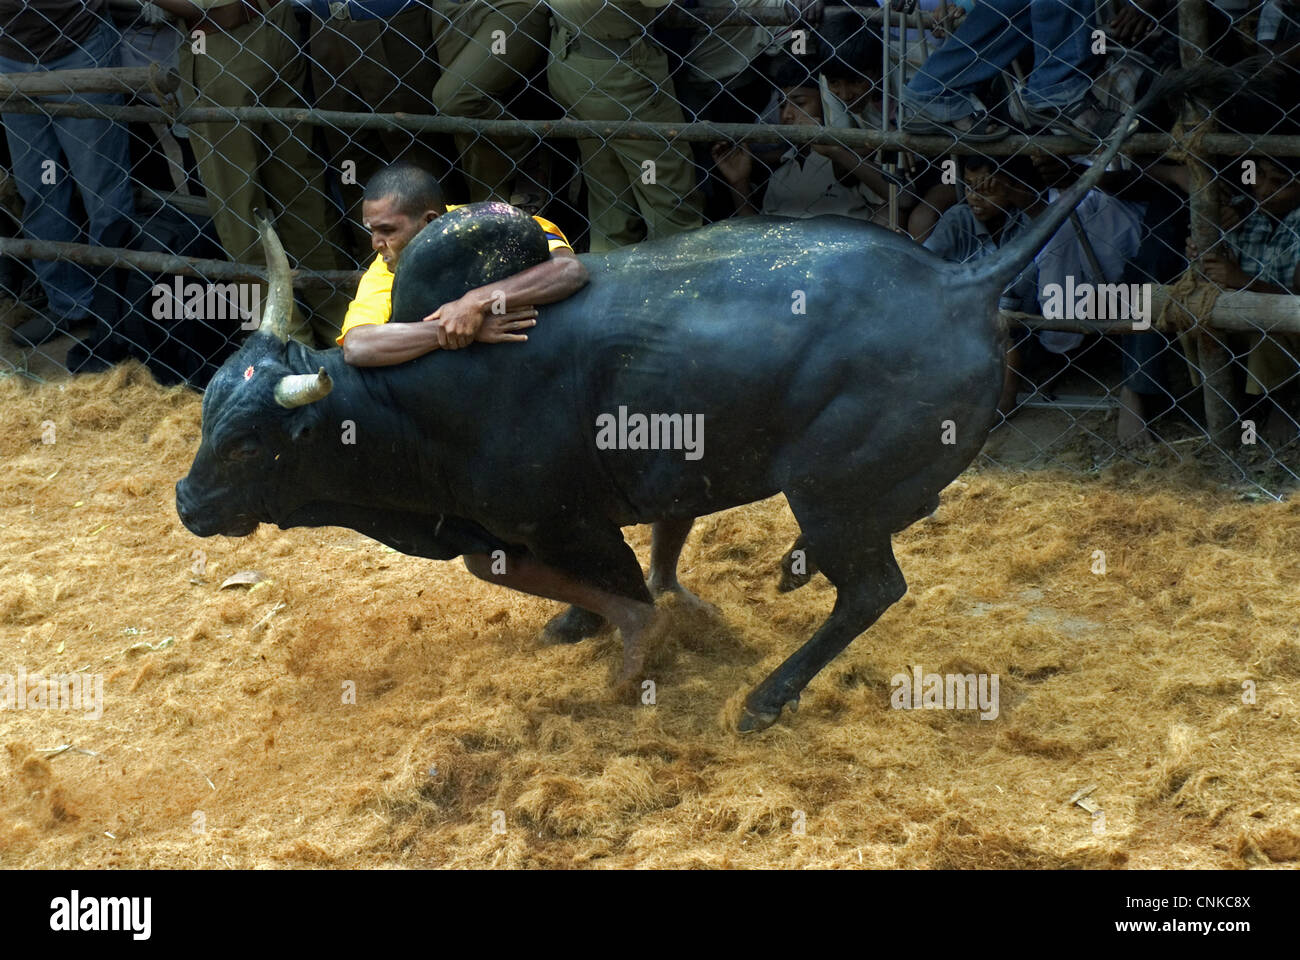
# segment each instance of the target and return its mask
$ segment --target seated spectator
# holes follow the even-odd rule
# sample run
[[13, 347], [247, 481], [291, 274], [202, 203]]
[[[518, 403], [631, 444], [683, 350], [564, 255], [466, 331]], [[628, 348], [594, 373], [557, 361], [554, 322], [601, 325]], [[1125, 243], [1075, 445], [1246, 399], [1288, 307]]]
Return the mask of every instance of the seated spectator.
[[[1119, 282], [1126, 269], [1126, 262], [1138, 253], [1145, 205], [1124, 201], [1099, 189], [1093, 189], [1081, 201], [1070, 220], [1053, 235], [1036, 258], [1040, 305], [1059, 292], [1072, 280], [1073, 284], [1088, 283], [1094, 285]], [[1051, 203], [1058, 198], [1060, 190], [1077, 180], [1080, 171], [1073, 165], [1055, 157], [1039, 154], [1033, 158], [1035, 169], [1047, 189], [1046, 202]], [[1043, 330], [1037, 335], [1041, 345], [1052, 354], [1065, 355], [1083, 342], [1083, 333]]]
[[[74, 196], [79, 193], [89, 224], [89, 243], [119, 248], [131, 241], [134, 214], [128, 135], [125, 126], [106, 119], [5, 113], [3, 119], [18, 192], [23, 202], [22, 231], [33, 240], [60, 242], [82, 242], [81, 224], [74, 213]], [[82, 68], [119, 67], [119, 35], [100, 0], [0, 0], [0, 73], [23, 73]], [[35, 260], [35, 272], [47, 297], [48, 313], [25, 321], [12, 331], [12, 340], [21, 346], [36, 346], [91, 320], [105, 311], [103, 291], [108, 293], [85, 268], [66, 260]], [[83, 103], [122, 105], [121, 95], [82, 94], [77, 97]]]
[[[393, 267], [405, 246], [429, 223], [456, 205], [446, 206], [439, 183], [430, 173], [405, 162], [382, 169], [367, 185], [362, 206], [365, 225], [377, 255], [361, 280], [337, 340], [348, 363], [359, 366], [379, 366], [401, 363], [437, 349], [460, 349], [477, 339], [489, 343], [526, 341], [527, 337], [521, 331], [535, 325], [536, 306], [561, 301], [586, 284], [588, 274], [557, 225], [535, 216], [547, 236], [552, 258], [495, 284], [469, 291], [457, 300], [439, 306], [420, 323], [389, 323], [392, 310]], [[504, 313], [492, 313], [494, 298], [505, 293]]]
[[[762, 214], [806, 218], [829, 213], [888, 224], [887, 196], [890, 182], [871, 157], [839, 144], [794, 145], [781, 157], [781, 165], [772, 173], [759, 206], [754, 204], [752, 180], [755, 160], [747, 146], [719, 144], [713, 146], [713, 156], [719, 171], [732, 190], [739, 216]], [[829, 108], [838, 108], [844, 125], [848, 125], [848, 113], [833, 95], [824, 99], [822, 85], [799, 64], [792, 61], [778, 71], [778, 82], [782, 89], [781, 124], [822, 126]], [[909, 195], [902, 202], [915, 202]]]
[[[1189, 227], [1189, 211], [1186, 201], [1185, 166], [1152, 163], [1139, 165], [1137, 170], [1106, 174], [1100, 188], [1126, 202], [1145, 202], [1139, 250], [1127, 263], [1120, 283], [1173, 285], [1188, 266], [1183, 251]], [[1171, 339], [1155, 328], [1146, 331], [1121, 334], [1117, 339], [1122, 361], [1123, 377], [1120, 388], [1116, 435], [1121, 448], [1132, 450], [1155, 442], [1149, 424], [1176, 405], [1166, 374], [1166, 361], [1171, 354]]]
[[926, 62], [904, 89], [903, 102], [907, 115], [901, 128], [917, 134], [945, 134], [971, 141], [992, 141], [1008, 135], [1009, 127], [994, 120], [976, 98], [977, 88], [997, 77], [1019, 55], [1032, 47], [1036, 59], [1022, 95], [1026, 125], [1046, 126], [1089, 139], [1101, 139], [1113, 126], [1115, 118], [1089, 95], [1091, 54], [1090, 19], [1095, 0], [980, 0], [949, 39]]
[[828, 21], [822, 30], [822, 38], [831, 48], [820, 70], [830, 91], [858, 121], [859, 125], [868, 129], [882, 129], [882, 44], [873, 27], [857, 18], [838, 17]]
[[[1032, 166], [1023, 158], [1014, 158], [1001, 165], [988, 157], [974, 156], [965, 158], [963, 170], [966, 192], [965, 200], [950, 207], [942, 214], [923, 246], [947, 260], [964, 262], [990, 256], [1028, 227], [1032, 215], [1042, 206], [1032, 185], [1036, 179]], [[1037, 309], [1037, 269], [1032, 262], [1004, 291], [999, 303], [1000, 309], [1030, 312]], [[1009, 351], [1000, 411], [1007, 416], [1015, 408], [1019, 356], [1014, 345]]]
[[[1224, 289], [1294, 295], [1300, 292], [1300, 178], [1296, 177], [1297, 159], [1255, 156], [1256, 182], [1251, 186], [1256, 209], [1226, 234], [1222, 243], [1207, 253], [1199, 266], [1207, 279]], [[1259, 435], [1273, 448], [1290, 441], [1296, 436], [1296, 427], [1277, 402], [1282, 394], [1294, 394], [1300, 354], [1300, 335], [1280, 334], [1251, 334], [1246, 394], [1273, 402], [1262, 405], [1265, 411], [1259, 417]], [[1199, 251], [1189, 240], [1187, 252], [1190, 258], [1198, 257]]]

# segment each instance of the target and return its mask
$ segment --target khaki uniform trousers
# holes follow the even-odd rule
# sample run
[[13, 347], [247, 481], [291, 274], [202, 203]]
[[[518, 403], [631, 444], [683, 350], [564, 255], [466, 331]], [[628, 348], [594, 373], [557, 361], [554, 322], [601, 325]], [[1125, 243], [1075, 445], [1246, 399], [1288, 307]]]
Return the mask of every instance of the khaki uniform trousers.
[[[588, 185], [591, 252], [603, 252], [646, 239], [656, 239], [701, 226], [702, 216], [689, 147], [647, 140], [583, 140], [578, 140], [584, 177]], [[666, 54], [651, 42], [638, 41], [617, 56], [590, 56], [587, 51], [599, 53], [599, 39], [578, 43], [565, 27], [556, 27], [553, 37], [547, 77], [552, 96], [576, 119], [595, 121], [644, 121], [682, 124], [684, 115], [674, 98]]]
[[[258, 263], [264, 260], [252, 210], [276, 211], [275, 227], [291, 260], [312, 270], [339, 269], [325, 192], [323, 163], [309, 148], [310, 126], [291, 128], [279, 122], [202, 123], [189, 124], [190, 138], [218, 237], [228, 257], [236, 261]], [[181, 99], [184, 106], [231, 106], [302, 107], [307, 65], [297, 43], [298, 27], [291, 2], [273, 5], [267, 14], [229, 32], [209, 29], [203, 33], [204, 52], [195, 54], [193, 38], [184, 40], [180, 49]], [[334, 345], [349, 298], [343, 293], [314, 289], [303, 294], [313, 313], [309, 330], [296, 315], [290, 331], [295, 338], [309, 343], [313, 330], [321, 345]]]
[[[431, 92], [435, 108], [442, 115], [486, 119], [507, 119], [502, 97], [526, 79], [545, 57], [550, 30], [548, 7], [534, 0], [474, 0], [470, 2], [432, 0], [434, 41], [442, 74]], [[510, 180], [534, 142], [528, 137], [486, 137], [475, 134], [456, 134], [454, 139], [472, 200], [509, 199]]]

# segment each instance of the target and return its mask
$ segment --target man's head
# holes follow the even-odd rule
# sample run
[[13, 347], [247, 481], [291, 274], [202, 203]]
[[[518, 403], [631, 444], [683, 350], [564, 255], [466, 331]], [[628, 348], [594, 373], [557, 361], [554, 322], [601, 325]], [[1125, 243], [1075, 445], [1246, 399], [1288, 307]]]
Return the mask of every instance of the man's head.
[[1249, 158], [1255, 161], [1256, 168], [1255, 183], [1250, 187], [1259, 209], [1280, 219], [1300, 206], [1300, 179], [1290, 167], [1299, 166], [1294, 158], [1274, 158], [1262, 156]]
[[1001, 163], [983, 155], [972, 155], [963, 160], [963, 177], [966, 187], [966, 201], [976, 219], [985, 224], [998, 222], [1014, 208], [1023, 209], [1033, 203], [1036, 179], [1032, 165], [1022, 157], [1013, 157]]
[[772, 65], [770, 75], [773, 83], [782, 90], [779, 123], [789, 125], [818, 125], [822, 123], [823, 113], [821, 95], [817, 77], [803, 64], [793, 57], [788, 56], [778, 60]]
[[447, 210], [437, 178], [415, 165], [404, 161], [386, 166], [370, 179], [363, 194], [362, 211], [363, 226], [370, 232], [373, 249], [382, 257], [391, 270], [402, 250], [422, 228]]
[[[852, 112], [860, 114], [864, 112], [873, 94], [879, 95], [881, 83], [882, 49], [879, 33], [858, 16], [850, 14], [826, 19], [820, 32], [829, 54], [821, 68], [829, 88]], [[846, 13], [853, 8], [845, 8]]]

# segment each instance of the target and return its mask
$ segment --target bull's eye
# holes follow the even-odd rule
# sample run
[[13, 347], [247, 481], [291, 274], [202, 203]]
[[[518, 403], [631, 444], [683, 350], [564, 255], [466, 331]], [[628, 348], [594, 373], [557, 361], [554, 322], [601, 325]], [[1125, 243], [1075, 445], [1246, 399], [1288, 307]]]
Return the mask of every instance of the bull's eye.
[[253, 459], [258, 456], [261, 450], [261, 446], [258, 440], [252, 437], [248, 437], [231, 445], [227, 451], [227, 458], [236, 461], [245, 461]]

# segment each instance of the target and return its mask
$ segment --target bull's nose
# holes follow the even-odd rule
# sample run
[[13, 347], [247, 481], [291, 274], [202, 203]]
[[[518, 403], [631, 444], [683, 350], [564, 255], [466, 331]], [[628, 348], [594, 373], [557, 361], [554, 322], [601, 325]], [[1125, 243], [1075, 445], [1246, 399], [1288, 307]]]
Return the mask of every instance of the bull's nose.
[[187, 528], [191, 526], [192, 514], [191, 508], [187, 502], [185, 483], [184, 478], [176, 483], [176, 507], [177, 513], [182, 522]]

